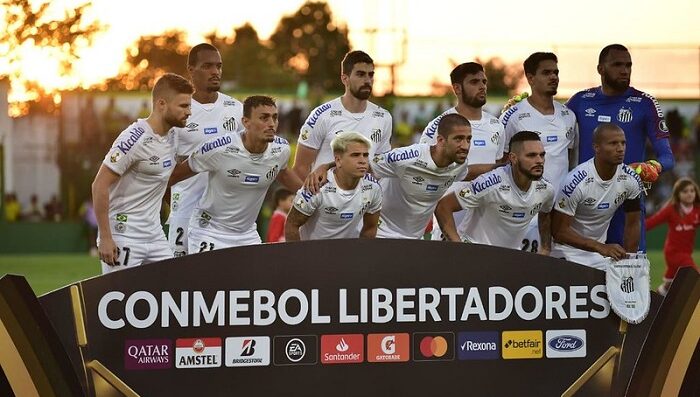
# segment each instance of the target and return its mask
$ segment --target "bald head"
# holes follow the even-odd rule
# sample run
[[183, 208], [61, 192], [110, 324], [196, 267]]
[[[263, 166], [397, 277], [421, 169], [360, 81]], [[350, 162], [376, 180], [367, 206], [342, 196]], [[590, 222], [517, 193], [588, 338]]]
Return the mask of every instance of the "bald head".
[[594, 130], [593, 133], [593, 144], [601, 144], [606, 138], [612, 134], [623, 134], [624, 136], [624, 131], [617, 124], [607, 122], [599, 124]]

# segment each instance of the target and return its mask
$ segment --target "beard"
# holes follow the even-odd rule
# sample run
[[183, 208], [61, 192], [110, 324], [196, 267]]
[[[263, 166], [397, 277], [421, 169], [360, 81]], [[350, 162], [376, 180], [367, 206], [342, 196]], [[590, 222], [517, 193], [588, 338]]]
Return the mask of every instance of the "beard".
[[463, 88], [461, 95], [462, 102], [467, 105], [474, 108], [479, 108], [485, 105], [487, 101], [485, 100], [487, 99], [480, 100], [482, 99], [477, 99], [476, 95], [470, 98], [466, 96], [464, 89]]
[[628, 89], [630, 85], [629, 81], [624, 82], [618, 81], [614, 79], [606, 72], [604, 72], [602, 76], [603, 83], [617, 91], [624, 91]]
[[[366, 85], [361, 87], [356, 90], [350, 89], [350, 91], [351, 95], [360, 100], [368, 100], [372, 93], [372, 87]], [[369, 88], [369, 90], [361, 91], [365, 88]]]
[[532, 181], [536, 181], [541, 179], [543, 175], [543, 172], [539, 174], [540, 175], [534, 173], [529, 169], [525, 168], [519, 163], [518, 162], [518, 167], [519, 171]]
[[175, 127], [183, 128], [186, 126], [187, 118], [183, 119], [179, 119], [174, 116], [171, 114], [165, 114], [164, 119], [168, 126]]

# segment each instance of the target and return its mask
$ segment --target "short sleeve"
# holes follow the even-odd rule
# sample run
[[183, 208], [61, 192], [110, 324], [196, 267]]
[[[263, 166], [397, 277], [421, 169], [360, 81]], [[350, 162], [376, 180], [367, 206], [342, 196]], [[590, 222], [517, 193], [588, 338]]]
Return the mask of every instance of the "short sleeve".
[[377, 184], [372, 185], [372, 191], [370, 205], [366, 213], [374, 214], [381, 210], [382, 204], [382, 194], [380, 186]]
[[326, 137], [327, 131], [325, 124], [326, 117], [324, 117], [324, 113], [330, 109], [331, 105], [327, 103], [315, 109], [311, 113], [301, 127], [299, 136], [298, 143], [313, 149], [320, 150]]
[[394, 161], [395, 162], [389, 161], [392, 157], [397, 151], [402, 149], [394, 149], [394, 150], [384, 153], [375, 154], [371, 164], [372, 172], [374, 175], [380, 178], [385, 178], [398, 177], [397, 171], [398, 169], [398, 162]]
[[294, 208], [303, 214], [307, 216], [312, 216], [317, 209], [320, 202], [320, 195], [318, 194], [314, 195], [314, 194], [302, 188], [297, 191], [294, 201]]
[[111, 170], [119, 175], [123, 175], [132, 165], [139, 161], [138, 154], [140, 146], [138, 140], [129, 147], [125, 144], [123, 138], [126, 132], [124, 132], [117, 138], [103, 160], [103, 164]]
[[509, 145], [510, 140], [517, 131], [517, 124], [511, 116], [517, 111], [518, 107], [515, 105], [502, 114], [500, 118], [501, 125], [503, 128], [503, 146], [502, 148], [504, 152], [510, 150]]
[[199, 149], [190, 155], [187, 161], [191, 170], [197, 173], [208, 171], [213, 171], [217, 169], [217, 162], [220, 156], [221, 150], [215, 149], [217, 148], [212, 149], [209, 142], [202, 144]]
[[[575, 189], [571, 194], [567, 195], [563, 190], [559, 190], [556, 196], [555, 201], [554, 207], [557, 211], [562, 213], [573, 217], [576, 212], [579, 200], [580, 194], [580, 189]], [[565, 185], [566, 181], [562, 184]]]

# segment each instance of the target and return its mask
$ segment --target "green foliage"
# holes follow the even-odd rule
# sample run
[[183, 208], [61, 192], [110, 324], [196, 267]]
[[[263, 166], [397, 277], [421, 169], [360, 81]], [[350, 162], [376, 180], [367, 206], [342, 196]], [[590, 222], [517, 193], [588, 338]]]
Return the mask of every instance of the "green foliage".
[[485, 61], [477, 58], [477, 62], [481, 64], [484, 68], [486, 76], [488, 80], [488, 92], [490, 96], [496, 95], [505, 96], [509, 96], [515, 94], [520, 81], [524, 75], [521, 65], [508, 65], [496, 56]]

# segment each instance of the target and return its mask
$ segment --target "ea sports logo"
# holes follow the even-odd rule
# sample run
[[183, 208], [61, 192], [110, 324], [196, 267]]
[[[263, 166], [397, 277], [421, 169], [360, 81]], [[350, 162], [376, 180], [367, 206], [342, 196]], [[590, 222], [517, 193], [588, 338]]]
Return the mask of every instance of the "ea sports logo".
[[285, 353], [287, 358], [292, 362], [297, 362], [301, 361], [304, 357], [306, 352], [306, 347], [302, 340], [298, 339], [299, 338], [295, 338], [288, 341], [285, 347]]
[[448, 342], [444, 337], [440, 336], [433, 337], [431, 336], [426, 336], [421, 340], [420, 345], [420, 350], [422, 355], [427, 358], [440, 358], [444, 356], [447, 352], [448, 348]]

